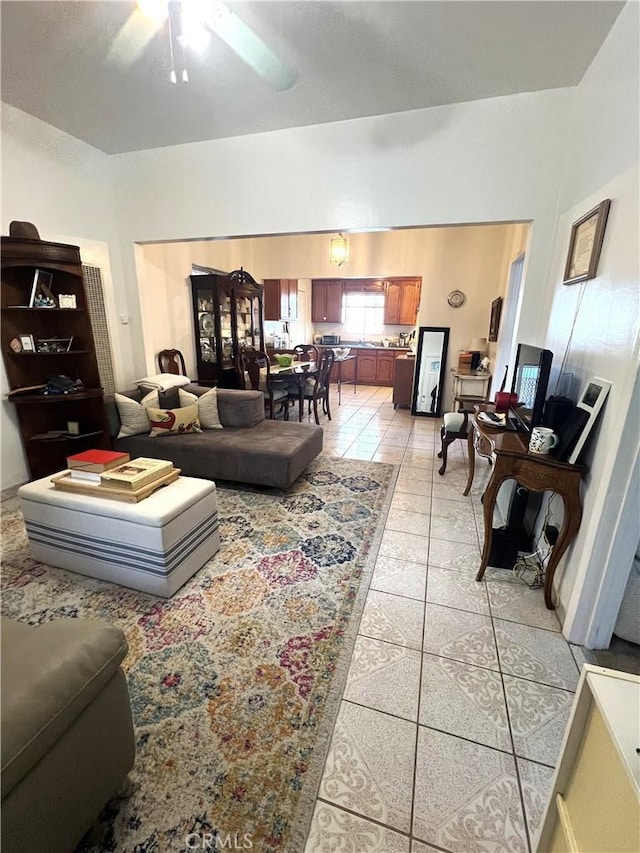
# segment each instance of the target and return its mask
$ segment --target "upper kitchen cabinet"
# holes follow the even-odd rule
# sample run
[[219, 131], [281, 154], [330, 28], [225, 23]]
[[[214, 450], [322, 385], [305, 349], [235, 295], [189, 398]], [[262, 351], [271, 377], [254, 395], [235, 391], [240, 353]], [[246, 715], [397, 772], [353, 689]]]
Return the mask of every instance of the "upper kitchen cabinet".
[[385, 325], [415, 325], [420, 304], [421, 278], [411, 278], [401, 279], [387, 280], [385, 298], [384, 321]]
[[298, 279], [264, 279], [264, 319], [270, 321], [280, 321], [296, 320], [298, 316]]
[[314, 279], [312, 282], [312, 322], [342, 323], [342, 291], [343, 283], [341, 279], [330, 279], [318, 280]]

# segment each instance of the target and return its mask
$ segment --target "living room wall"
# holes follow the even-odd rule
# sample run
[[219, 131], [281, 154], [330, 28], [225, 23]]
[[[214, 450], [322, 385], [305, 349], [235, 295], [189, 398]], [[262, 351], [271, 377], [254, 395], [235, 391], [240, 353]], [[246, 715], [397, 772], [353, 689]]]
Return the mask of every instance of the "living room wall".
[[[107, 307], [110, 311], [110, 330], [114, 348], [114, 366], [117, 378], [124, 375], [123, 365], [132, 361], [129, 335], [119, 333], [127, 327], [117, 325], [116, 317], [129, 314], [119, 262], [119, 244], [117, 236], [113, 179], [110, 158], [102, 152], [17, 109], [2, 104], [2, 234], [8, 234], [11, 220], [29, 220], [37, 226], [42, 239], [81, 246], [83, 262], [99, 266], [105, 283]], [[15, 406], [3, 400], [1, 408], [1, 483], [4, 488], [28, 480], [26, 463], [17, 425]], [[3, 363], [0, 369], [0, 390], [3, 397], [8, 389]]]
[[533, 221], [527, 276], [528, 289], [521, 310], [519, 334], [527, 340], [541, 340], [547, 324], [540, 293], [546, 281], [572, 89], [558, 89], [384, 116], [117, 155], [113, 156], [123, 254], [129, 256], [127, 287], [137, 290], [136, 270], [131, 242], [153, 242], [310, 232]]
[[[573, 394], [577, 395], [590, 377], [597, 376], [612, 381], [610, 393], [586, 457], [588, 471], [584, 478], [584, 513], [580, 532], [557, 577], [560, 602], [565, 615], [562, 627], [567, 638], [598, 648], [607, 647], [629, 573], [638, 538], [637, 517], [633, 495], [637, 485], [640, 433], [637, 426], [638, 409], [632, 402], [637, 391], [640, 342], [639, 233], [639, 82], [640, 6], [632, 2], [625, 7], [575, 93], [567, 148], [568, 154], [560, 192], [560, 214], [551, 258], [548, 293], [552, 303], [546, 344], [556, 355], [556, 368], [566, 359], [564, 371], [573, 375]], [[606, 198], [612, 201], [597, 277], [580, 285], [564, 286], [562, 282], [571, 224]]]
[[[187, 279], [193, 263], [223, 270], [238, 269], [241, 265], [259, 280], [266, 278], [287, 278], [362, 277], [420, 275], [423, 281], [421, 305], [417, 325], [443, 325], [451, 328], [448, 365], [454, 368], [458, 350], [467, 348], [472, 337], [487, 337], [491, 300], [504, 293], [509, 265], [526, 240], [528, 225], [493, 225], [399, 230], [350, 234], [350, 263], [339, 271], [328, 262], [330, 235], [318, 234], [144, 245], [142, 250], [146, 263], [139, 280], [145, 316], [145, 345], [151, 359], [159, 350], [171, 345], [183, 350], [187, 363], [187, 372], [195, 377], [195, 354], [193, 340], [190, 291]], [[460, 309], [452, 309], [447, 302], [447, 293], [456, 288], [464, 291], [468, 299]], [[320, 332], [341, 334], [341, 328], [327, 325]], [[490, 357], [496, 351], [492, 343]]]

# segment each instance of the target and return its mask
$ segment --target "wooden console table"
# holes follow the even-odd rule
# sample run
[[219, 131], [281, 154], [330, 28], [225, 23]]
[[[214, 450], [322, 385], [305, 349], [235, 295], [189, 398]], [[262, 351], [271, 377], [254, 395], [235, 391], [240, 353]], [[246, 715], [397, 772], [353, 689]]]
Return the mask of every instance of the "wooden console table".
[[491, 411], [493, 406], [476, 407], [476, 413], [471, 416], [471, 428], [468, 433], [469, 475], [464, 495], [468, 495], [473, 481], [475, 466], [475, 453], [492, 458], [494, 462], [493, 471], [483, 496], [484, 524], [484, 543], [480, 567], [476, 577], [477, 582], [482, 580], [487, 566], [492, 543], [494, 509], [499, 488], [505, 480], [512, 479], [529, 490], [537, 492], [552, 491], [560, 494], [564, 505], [564, 516], [562, 526], [556, 542], [552, 547], [545, 575], [544, 592], [545, 604], [548, 609], [555, 609], [552, 599], [552, 587], [554, 574], [560, 560], [579, 529], [582, 513], [580, 494], [580, 479], [586, 467], [557, 461], [552, 456], [529, 453], [528, 448], [528, 434], [509, 431], [489, 426], [478, 420], [477, 413], [481, 410]]

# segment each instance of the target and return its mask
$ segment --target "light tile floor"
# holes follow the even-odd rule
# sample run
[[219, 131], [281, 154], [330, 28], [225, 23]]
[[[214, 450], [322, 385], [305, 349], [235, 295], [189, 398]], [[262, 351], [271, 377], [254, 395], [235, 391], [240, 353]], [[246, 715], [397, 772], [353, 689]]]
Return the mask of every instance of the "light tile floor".
[[368, 596], [306, 846], [306, 853], [343, 850], [352, 853], [425, 853], [431, 851], [529, 853], [552, 777], [579, 674], [578, 665], [553, 612], [546, 611], [541, 590], [531, 590], [505, 570], [489, 568], [482, 583], [475, 582], [482, 538], [481, 496], [490, 471], [480, 462], [471, 496], [462, 497], [466, 476], [465, 449], [461, 440], [450, 447], [448, 469], [443, 477], [438, 476], [439, 418], [412, 417], [407, 409], [393, 409], [390, 388], [359, 387], [355, 394], [346, 386], [340, 408], [332, 393], [332, 422], [323, 417], [326, 453], [399, 464], [400, 470]]

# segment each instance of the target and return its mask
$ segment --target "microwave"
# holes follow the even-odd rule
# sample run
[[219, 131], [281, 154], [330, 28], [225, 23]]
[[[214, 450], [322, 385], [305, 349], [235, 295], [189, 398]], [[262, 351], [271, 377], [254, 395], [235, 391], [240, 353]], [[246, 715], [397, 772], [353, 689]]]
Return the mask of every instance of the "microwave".
[[321, 335], [321, 344], [324, 345], [329, 346], [340, 345], [340, 335]]

